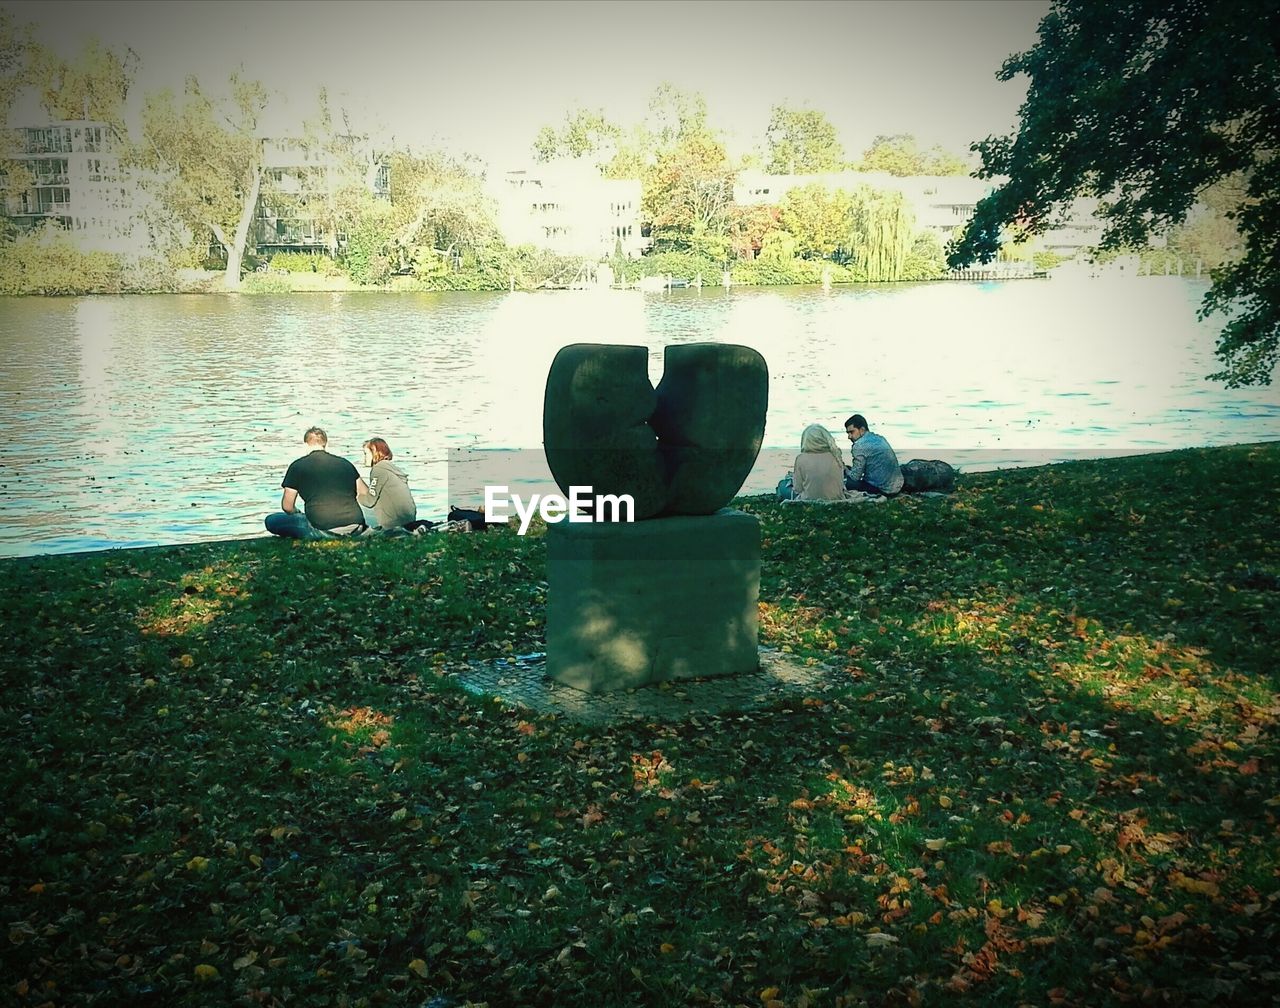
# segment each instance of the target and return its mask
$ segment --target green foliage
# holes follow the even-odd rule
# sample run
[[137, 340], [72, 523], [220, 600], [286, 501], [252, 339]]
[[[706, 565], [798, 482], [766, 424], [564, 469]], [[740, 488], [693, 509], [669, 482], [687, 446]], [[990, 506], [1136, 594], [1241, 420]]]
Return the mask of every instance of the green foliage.
[[339, 218], [346, 231], [347, 239], [342, 252], [342, 264], [353, 281], [361, 285], [380, 286], [388, 283], [401, 252], [396, 239], [397, 210], [394, 205], [378, 199], [362, 187], [350, 187], [339, 194]]
[[779, 223], [795, 240], [797, 254], [804, 258], [827, 258], [847, 240], [850, 219], [853, 212], [853, 200], [847, 192], [816, 183], [789, 190], [782, 199], [779, 209]]
[[440, 285], [435, 289], [475, 291], [507, 289], [510, 283], [511, 271], [510, 259], [505, 249], [491, 248], [463, 254], [458, 272], [447, 273], [438, 281]]
[[38, 75], [42, 106], [54, 120], [90, 119], [105, 121], [123, 132], [125, 103], [137, 66], [137, 56], [129, 49], [122, 55], [103, 47], [97, 39], [90, 39], [76, 58], [66, 63], [44, 50]]
[[819, 284], [825, 274], [829, 274], [834, 282], [842, 282], [849, 278], [843, 268], [828, 262], [787, 258], [782, 255], [769, 256], [763, 253], [755, 260], [736, 262], [731, 269], [732, 284], [743, 286], [801, 284]]
[[578, 256], [569, 256], [530, 246], [521, 246], [508, 250], [506, 258], [497, 264], [498, 270], [506, 269], [508, 277], [514, 275], [517, 287], [523, 289], [534, 289], [546, 286], [562, 286], [572, 281], [583, 268], [587, 261]]
[[455, 270], [452, 259], [431, 254], [415, 272], [415, 289], [440, 291], [449, 290], [481, 291], [486, 290], [508, 290], [514, 283], [515, 289], [526, 290], [567, 287], [580, 274], [586, 262], [582, 257], [563, 255], [531, 246], [508, 247], [504, 245], [494, 245], [464, 255]]
[[700, 137], [712, 137], [705, 98], [701, 93], [684, 91], [667, 80], [656, 87], [650, 99], [648, 111], [644, 125], [644, 131], [655, 154], [667, 151], [688, 140]]
[[712, 283], [719, 278], [724, 268], [722, 261], [694, 251], [664, 251], [646, 255], [637, 260], [628, 261], [628, 265], [640, 276], [669, 276], [679, 279], [692, 280], [700, 274], [705, 282]]
[[39, 230], [27, 233], [0, 247], [0, 295], [73, 295], [119, 293], [124, 290], [123, 265], [119, 256], [104, 252], [83, 252], [68, 232], [51, 224]]
[[269, 269], [292, 273], [318, 273], [322, 275], [335, 275], [337, 270], [331, 259], [326, 255], [298, 252], [277, 252], [272, 255], [269, 261]]
[[247, 275], [242, 282], [241, 289], [245, 294], [270, 294], [293, 293], [293, 284], [288, 276], [278, 274], [254, 272]]
[[851, 256], [858, 271], [870, 282], [892, 282], [904, 279], [907, 259], [916, 239], [914, 215], [904, 196], [898, 191], [880, 191], [861, 185], [852, 195], [852, 210], [850, 222], [843, 248]]
[[388, 251], [390, 232], [385, 222], [374, 217], [368, 217], [355, 222], [348, 234], [343, 260], [351, 279], [360, 285], [382, 286], [389, 282], [393, 267]]
[[763, 239], [758, 260], [774, 265], [790, 267], [795, 259], [798, 246], [798, 242], [794, 235], [785, 230], [779, 229], [766, 234]]
[[131, 293], [169, 293], [176, 292], [180, 286], [174, 266], [167, 260], [159, 256], [152, 255], [138, 258], [126, 258], [123, 262], [121, 273], [121, 291]]
[[[1209, 270], [1237, 263], [1244, 255], [1244, 239], [1235, 221], [1235, 210], [1248, 198], [1245, 177], [1240, 173], [1235, 173], [1207, 187], [1201, 194], [1185, 222], [1170, 229], [1165, 240], [1165, 255], [1185, 261], [1193, 269], [1198, 259], [1203, 269]], [[1150, 249], [1150, 253], [1158, 253], [1160, 249]]]
[[[474, 252], [501, 244], [496, 221], [496, 204], [485, 191], [482, 178], [475, 166], [439, 151], [418, 154], [407, 151], [396, 151], [390, 158], [391, 199], [389, 254], [403, 260], [416, 246], [425, 246], [447, 256], [457, 252]], [[366, 196], [360, 216], [379, 211]]]
[[834, 127], [823, 113], [808, 109], [794, 109], [776, 105], [772, 111], [767, 132], [766, 171], [773, 174], [811, 174], [840, 171], [845, 164], [845, 154]]
[[1028, 89], [1017, 134], [981, 141], [982, 177], [1007, 176], [1009, 181], [981, 201], [966, 237], [951, 253], [952, 265], [991, 261], [998, 252], [1004, 226], [1022, 220], [1033, 233], [1047, 227], [1054, 209], [1081, 195], [1101, 198], [1100, 214], [1106, 226], [1099, 245], [1103, 250], [1146, 245], [1148, 238], [1186, 221], [1198, 197], [1216, 183], [1240, 177], [1245, 185], [1227, 202], [1242, 239], [1242, 255], [1219, 266], [1201, 308], [1202, 318], [1221, 313], [1226, 319], [1215, 351], [1223, 369], [1210, 376], [1230, 387], [1270, 383], [1280, 352], [1280, 202], [1280, 118], [1274, 114], [1280, 75], [1273, 39], [1280, 36], [1280, 8], [1267, 0], [1169, 5], [1158, 0], [1139, 0], [1099, 15], [1099, 6], [1089, 0], [1059, 0], [1040, 24], [1038, 43], [1028, 52], [1009, 58], [999, 73], [1004, 81], [1026, 74]]
[[[745, 709], [711, 710], [719, 687], [693, 681], [614, 700], [648, 705], [640, 716], [602, 725], [515, 705], [520, 685], [537, 679], [511, 658], [545, 650], [546, 540], [497, 532], [315, 545], [259, 540], [3, 561], [0, 596], [9, 642], [0, 658], [7, 717], [0, 719], [0, 813], [8, 842], [0, 867], [7, 917], [0, 964], [13, 1003], [223, 1005], [288, 997], [288, 1004], [418, 1008], [433, 1001], [561, 1006], [1009, 1004], [1271, 1006], [1280, 957], [1274, 937], [1275, 797], [1280, 791], [1274, 604], [1280, 561], [1273, 514], [1258, 501], [1280, 481], [1280, 447], [1266, 444], [962, 476], [955, 494], [856, 508], [738, 500], [761, 524], [761, 643], [791, 654], [804, 687], [776, 681]], [[472, 696], [457, 685], [479, 665], [503, 676], [502, 696]]]
[[198, 237], [211, 233], [226, 252], [226, 284], [233, 288], [239, 285], [241, 263], [246, 250], [249, 226], [256, 209], [262, 181], [262, 143], [257, 134], [257, 119], [266, 102], [266, 92], [259, 83], [233, 75], [229, 81], [233, 99], [228, 103], [216, 101], [204, 91], [194, 77], [188, 79], [181, 102], [169, 90], [148, 97], [143, 114], [143, 141], [135, 157], [138, 165], [149, 170], [148, 178], [158, 200], [170, 210], [176, 219]]
[[548, 126], [540, 130], [534, 143], [534, 160], [543, 163], [565, 158], [570, 159], [592, 158], [602, 169], [610, 163], [617, 151], [622, 133], [621, 128], [606, 119], [602, 110], [580, 109], [567, 115], [560, 131]]
[[730, 246], [729, 225], [734, 173], [722, 144], [706, 132], [691, 134], [678, 139], [673, 147], [663, 151], [645, 177], [642, 202], [644, 216], [651, 222], [655, 248], [688, 249], [723, 260]]
[[1034, 253], [1032, 257], [1033, 264], [1037, 270], [1045, 271], [1053, 269], [1060, 265], [1067, 260], [1064, 256], [1050, 250], [1043, 250]]
[[0, 111], [6, 124], [10, 122], [9, 115], [15, 101], [22, 91], [35, 81], [42, 49], [32, 38], [31, 25], [18, 22], [12, 12], [6, 8], [0, 8]]
[[945, 251], [939, 238], [931, 231], [923, 230], [917, 233], [904, 262], [900, 279], [906, 281], [922, 281], [942, 278], [947, 272]]
[[921, 151], [914, 136], [907, 134], [878, 136], [864, 154], [858, 169], [864, 171], [882, 171], [897, 176], [930, 175], [963, 175], [968, 173], [968, 166], [963, 159], [937, 146]]

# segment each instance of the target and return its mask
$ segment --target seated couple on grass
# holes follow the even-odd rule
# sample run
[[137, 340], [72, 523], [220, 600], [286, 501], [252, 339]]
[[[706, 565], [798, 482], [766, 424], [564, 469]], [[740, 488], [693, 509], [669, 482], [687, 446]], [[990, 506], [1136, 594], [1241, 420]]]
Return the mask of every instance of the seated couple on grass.
[[[363, 442], [363, 462], [370, 468], [367, 482], [349, 461], [327, 451], [327, 433], [319, 427], [311, 427], [304, 434], [304, 443], [311, 451], [290, 464], [282, 482], [281, 510], [265, 518], [266, 531], [276, 536], [309, 540], [372, 534], [403, 535], [429, 528], [432, 523], [417, 521], [415, 503], [405, 472], [391, 462], [393, 455], [386, 441], [376, 437]], [[369, 523], [362, 507], [372, 510], [373, 524]], [[299, 497], [305, 502], [305, 514], [297, 509]]]
[[780, 500], [827, 501], [844, 499], [847, 493], [855, 492], [879, 499], [894, 497], [903, 489], [903, 475], [895, 453], [884, 437], [870, 431], [865, 417], [855, 413], [845, 423], [846, 433], [851, 443], [852, 465], [845, 466], [842, 453], [827, 429], [818, 423], [807, 426], [802, 434], [800, 454], [796, 457], [792, 472], [779, 483], [777, 491]]

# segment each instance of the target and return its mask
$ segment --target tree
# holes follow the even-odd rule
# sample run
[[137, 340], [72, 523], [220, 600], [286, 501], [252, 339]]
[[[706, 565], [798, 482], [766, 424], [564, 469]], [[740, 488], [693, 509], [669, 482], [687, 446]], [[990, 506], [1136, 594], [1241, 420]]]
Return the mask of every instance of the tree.
[[835, 128], [823, 113], [807, 109], [790, 109], [783, 106], [775, 106], [772, 111], [767, 133], [766, 172], [773, 174], [810, 174], [840, 171], [845, 159], [844, 150], [837, 137]]
[[672, 149], [679, 143], [693, 136], [710, 134], [705, 98], [698, 92], [685, 92], [669, 82], [663, 82], [656, 87], [649, 104], [649, 110], [644, 127], [652, 149], [656, 152]]
[[744, 206], [735, 204], [729, 209], [728, 234], [731, 251], [737, 259], [752, 259], [761, 251], [767, 238], [771, 233], [780, 230], [778, 208], [773, 206], [753, 205]]
[[484, 190], [482, 177], [466, 163], [439, 151], [417, 154], [400, 150], [392, 156], [390, 168], [393, 217], [390, 237], [399, 255], [422, 263], [431, 255], [447, 258], [474, 251], [499, 242], [495, 204]]
[[852, 214], [843, 247], [852, 257], [855, 267], [862, 271], [867, 282], [890, 282], [904, 279], [906, 264], [915, 239], [914, 215], [902, 192], [877, 190], [861, 185], [852, 195]]
[[796, 252], [803, 258], [824, 258], [830, 256], [847, 239], [853, 207], [851, 196], [842, 189], [832, 190], [817, 182], [788, 191], [779, 206], [779, 220], [783, 228], [796, 239]]
[[941, 240], [930, 230], [921, 230], [916, 234], [904, 263], [901, 279], [919, 281], [936, 279], [946, 274], [946, 260], [945, 253]]
[[726, 257], [729, 246], [728, 224], [732, 197], [733, 172], [723, 145], [703, 131], [680, 139], [673, 148], [662, 152], [644, 180], [642, 212], [651, 223], [655, 246], [698, 251], [717, 259]]
[[42, 106], [54, 120], [84, 119], [107, 122], [120, 131], [124, 131], [124, 107], [138, 63], [138, 56], [130, 49], [122, 55], [104, 47], [95, 39], [91, 39], [77, 57], [69, 62], [60, 60], [44, 49], [37, 62], [37, 74]]
[[1170, 253], [1183, 259], [1190, 268], [1198, 262], [1205, 268], [1213, 269], [1238, 260], [1243, 253], [1242, 237], [1233, 219], [1235, 209], [1245, 198], [1245, 181], [1239, 172], [1211, 185], [1200, 194], [1197, 204], [1189, 213], [1187, 221], [1172, 230], [1166, 243]]
[[[18, 96], [35, 81], [38, 48], [32, 39], [29, 26], [18, 24], [9, 11], [0, 7], [0, 110], [7, 125], [10, 120], [10, 112]], [[8, 211], [9, 202], [32, 186], [32, 176], [25, 162], [13, 157], [18, 152], [16, 131], [0, 129], [0, 211]], [[17, 228], [7, 213], [0, 212], [0, 237], [7, 240], [16, 234]]]
[[558, 131], [549, 126], [543, 127], [534, 142], [534, 160], [543, 163], [563, 158], [575, 159], [596, 155], [602, 166], [611, 159], [618, 143], [622, 130], [607, 120], [602, 110], [580, 110], [566, 115], [563, 127]]
[[226, 251], [225, 283], [229, 289], [237, 289], [248, 235], [263, 181], [263, 144], [257, 133], [257, 119], [266, 103], [266, 94], [260, 83], [231, 76], [231, 103], [225, 107], [208, 96], [194, 77], [189, 77], [181, 104], [168, 90], [148, 99], [143, 114], [143, 141], [137, 156], [140, 164], [152, 171], [152, 185], [159, 189], [159, 197], [196, 236], [208, 231]]
[[1280, 66], [1274, 40], [1280, 36], [1280, 8], [1269, 0], [1196, 0], [1174, 5], [1162, 0], [1132, 0], [1120, 6], [1089, 0], [1058, 0], [1039, 26], [1039, 41], [1030, 51], [1010, 57], [997, 74], [1003, 81], [1025, 72], [1030, 82], [1016, 133], [975, 143], [982, 160], [979, 177], [1008, 176], [1008, 181], [978, 203], [973, 222], [948, 257], [953, 268], [996, 257], [1006, 225], [1021, 221], [1032, 234], [1048, 228], [1054, 211], [1079, 195], [1100, 198], [1101, 250], [1144, 245], [1149, 238], [1185, 221], [1197, 200], [1213, 183], [1242, 172], [1246, 187], [1229, 211], [1243, 239], [1243, 255], [1217, 268], [1199, 314], [1227, 316], [1215, 350], [1223, 369], [1208, 377], [1232, 387], [1271, 383], [1280, 344], [1280, 121]]
[[864, 153], [860, 168], [864, 171], [882, 171], [898, 177], [917, 175], [946, 175], [967, 174], [968, 168], [963, 159], [936, 146], [922, 152], [915, 137], [909, 134], [887, 135], [878, 136]]
[[35, 81], [35, 68], [40, 50], [31, 35], [30, 26], [19, 24], [8, 9], [0, 8], [0, 111], [7, 125], [9, 121], [9, 114], [17, 97]]
[[941, 176], [960, 175], [968, 175], [971, 168], [964, 158], [947, 150], [936, 144], [921, 155], [920, 174]]

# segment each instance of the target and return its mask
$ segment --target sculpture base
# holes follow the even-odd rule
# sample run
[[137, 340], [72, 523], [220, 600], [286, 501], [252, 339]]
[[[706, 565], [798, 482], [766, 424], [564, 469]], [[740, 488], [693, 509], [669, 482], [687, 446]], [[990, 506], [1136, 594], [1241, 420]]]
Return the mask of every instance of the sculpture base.
[[713, 515], [661, 518], [631, 523], [559, 523], [548, 527], [547, 675], [558, 682], [590, 693], [627, 689], [665, 681], [753, 672], [758, 664], [759, 522], [751, 515], [724, 508]]

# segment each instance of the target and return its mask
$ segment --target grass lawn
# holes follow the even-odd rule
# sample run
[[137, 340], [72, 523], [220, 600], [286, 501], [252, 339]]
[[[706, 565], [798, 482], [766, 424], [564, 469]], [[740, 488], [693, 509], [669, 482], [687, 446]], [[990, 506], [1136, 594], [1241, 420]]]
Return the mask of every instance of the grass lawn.
[[832, 689], [753, 712], [591, 728], [464, 693], [447, 674], [451, 664], [543, 649], [545, 541], [501, 532], [360, 543], [259, 541], [2, 561], [0, 573], [7, 642], [3, 652], [0, 1005], [84, 1005], [659, 1005], [1270, 1004], [1280, 990], [1279, 744], [1280, 442], [966, 476], [952, 497], [830, 508], [739, 501], [763, 523], [762, 642], [832, 666]]

